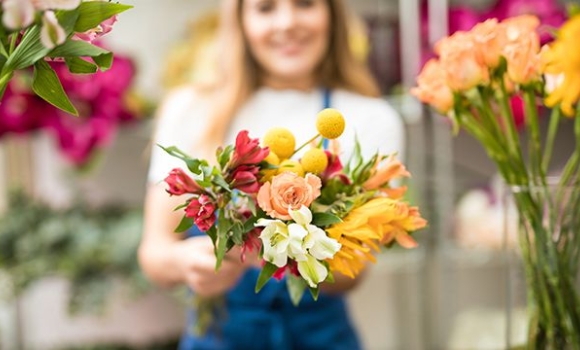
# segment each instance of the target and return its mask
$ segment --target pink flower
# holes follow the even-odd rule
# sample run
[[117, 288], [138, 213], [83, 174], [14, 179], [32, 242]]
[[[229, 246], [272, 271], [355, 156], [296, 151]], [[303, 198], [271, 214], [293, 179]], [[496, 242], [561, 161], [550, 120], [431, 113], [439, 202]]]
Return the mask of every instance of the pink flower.
[[179, 168], [174, 168], [164, 180], [169, 186], [167, 192], [173, 195], [182, 195], [187, 193], [200, 194], [203, 190], [183, 169]]
[[246, 261], [246, 253], [251, 252], [259, 252], [262, 246], [262, 242], [259, 236], [263, 228], [258, 227], [253, 229], [246, 234], [245, 239], [242, 245], [241, 250], [241, 261], [244, 262]]
[[269, 155], [269, 150], [267, 147], [263, 148], [259, 146], [259, 139], [253, 139], [249, 138], [247, 130], [243, 130], [238, 133], [236, 139], [235, 146], [232, 157], [230, 161], [229, 167], [233, 169], [237, 168], [240, 165], [254, 165], [259, 163], [265, 159]]
[[64, 63], [56, 62], [51, 62], [51, 66], [55, 69], [70, 99], [79, 111], [80, 117], [75, 117], [54, 108], [55, 112], [53, 117], [46, 116], [46, 126], [55, 134], [64, 155], [75, 164], [81, 165], [87, 162], [95, 149], [103, 148], [111, 142], [119, 124], [136, 120], [136, 116], [129, 112], [124, 102], [124, 98], [133, 80], [135, 69], [132, 61], [119, 55], [115, 55], [114, 63], [108, 71], [87, 75], [70, 74]]
[[241, 165], [233, 170], [231, 177], [232, 179], [230, 183], [231, 187], [239, 190], [246, 193], [250, 194], [258, 192], [260, 186], [258, 180], [259, 167], [254, 165]]
[[215, 213], [216, 205], [208, 195], [203, 194], [196, 198], [192, 199], [188, 205], [185, 209], [185, 215], [186, 217], [194, 219], [194, 222], [202, 232], [205, 232], [211, 228], [214, 224], [216, 220]]
[[258, 204], [270, 217], [283, 220], [290, 220], [289, 210], [297, 210], [303, 205], [307, 207], [320, 195], [321, 179], [314, 175], [309, 173], [303, 178], [292, 172], [285, 172], [274, 177], [270, 183], [266, 182], [260, 189], [257, 196]]
[[277, 269], [272, 276], [274, 278], [279, 281], [283, 279], [285, 277], [286, 271], [289, 271], [292, 275], [296, 276], [300, 276], [297, 263], [295, 260], [289, 260], [287, 264], [286, 265], [282, 267]]
[[73, 39], [85, 41], [91, 43], [96, 40], [108, 33], [113, 29], [113, 25], [118, 20], [116, 15], [105, 20], [99, 25], [95, 28], [94, 28], [82, 33], [75, 33]]
[[[543, 26], [554, 27], [560, 27], [566, 18], [566, 12], [564, 6], [553, 0], [498, 0], [495, 4], [488, 12], [482, 14], [480, 18], [496, 18], [501, 21], [507, 18], [514, 17], [526, 14], [537, 16]], [[540, 30], [541, 38], [541, 42], [544, 43], [551, 40], [551, 35], [549, 30]]]

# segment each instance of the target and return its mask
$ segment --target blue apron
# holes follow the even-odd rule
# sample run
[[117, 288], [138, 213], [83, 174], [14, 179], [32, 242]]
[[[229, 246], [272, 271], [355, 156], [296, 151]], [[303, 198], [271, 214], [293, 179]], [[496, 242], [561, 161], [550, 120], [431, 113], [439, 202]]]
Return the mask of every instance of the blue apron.
[[[307, 291], [298, 306], [293, 305], [286, 289], [286, 282], [272, 279], [256, 294], [254, 290], [260, 269], [252, 268], [245, 272], [236, 286], [225, 295], [225, 313], [202, 337], [193, 333], [196, 316], [195, 310], [188, 310], [188, 325], [179, 345], [179, 350], [191, 350], [195, 349], [212, 350], [249, 349], [253, 350], [270, 349], [280, 350], [309, 349], [358, 350], [360, 346], [356, 333], [350, 322], [347, 307], [342, 296], [320, 294], [316, 302]], [[330, 107], [330, 93], [324, 89], [324, 108]], [[188, 233], [191, 235], [205, 235], [195, 227]]]

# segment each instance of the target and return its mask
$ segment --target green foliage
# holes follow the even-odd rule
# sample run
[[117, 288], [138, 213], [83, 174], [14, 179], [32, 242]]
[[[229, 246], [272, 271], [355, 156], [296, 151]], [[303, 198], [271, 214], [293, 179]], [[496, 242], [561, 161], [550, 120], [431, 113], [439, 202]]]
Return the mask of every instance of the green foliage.
[[[66, 38], [64, 42], [53, 49], [45, 47], [41, 40], [41, 30], [43, 25], [38, 12], [35, 21], [26, 27], [19, 30], [10, 31], [0, 25], [0, 102], [7, 85], [13, 76], [15, 71], [34, 67], [36, 77], [33, 88], [37, 95], [56, 107], [70, 114], [78, 115], [77, 111], [71, 104], [55, 73], [47, 68], [48, 64], [44, 63], [44, 58], [62, 58], [67, 61], [67, 65], [71, 73], [91, 74], [99, 70], [106, 71], [112, 64], [113, 54], [89, 43], [74, 39], [74, 34], [84, 32], [95, 28], [105, 20], [106, 20], [133, 7], [111, 2], [94, 2], [90, 1], [81, 3], [75, 10], [55, 10], [59, 25], [64, 31]], [[83, 58], [91, 58], [94, 64], [83, 60]]]
[[14, 286], [14, 295], [18, 295], [32, 283], [46, 276], [60, 276], [70, 280], [72, 288], [69, 307], [71, 312], [89, 312], [96, 313], [101, 311], [115, 280], [121, 279], [128, 282], [132, 292], [138, 294], [150, 288], [141, 272], [137, 262], [136, 252], [142, 230], [142, 212], [115, 206], [107, 206], [99, 208], [91, 208], [80, 203], [69, 209], [58, 210], [36, 201], [17, 191], [10, 196], [8, 211], [0, 219], [0, 268], [8, 273]]

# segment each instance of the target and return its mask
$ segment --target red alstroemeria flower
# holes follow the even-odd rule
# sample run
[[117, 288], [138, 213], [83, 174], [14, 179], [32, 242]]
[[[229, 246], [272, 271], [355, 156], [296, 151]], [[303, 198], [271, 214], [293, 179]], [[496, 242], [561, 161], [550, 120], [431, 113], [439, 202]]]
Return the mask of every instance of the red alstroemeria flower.
[[288, 271], [293, 275], [299, 277], [300, 275], [298, 268], [297, 262], [293, 260], [289, 260], [287, 264], [287, 265], [277, 269], [272, 276], [274, 278], [279, 281], [283, 279], [285, 276], [286, 271]]
[[202, 232], [208, 231], [214, 224], [216, 220], [215, 213], [216, 207], [216, 203], [208, 196], [203, 194], [196, 198], [192, 199], [188, 205], [185, 209], [185, 215], [186, 217], [194, 219], [194, 222]]
[[251, 166], [247, 165], [241, 165], [234, 169], [232, 173], [231, 178], [232, 179], [230, 183], [232, 188], [237, 189], [245, 193], [250, 194], [257, 193], [260, 187], [260, 185], [258, 181], [259, 167], [254, 165]]
[[256, 165], [265, 159], [269, 153], [269, 148], [265, 147], [263, 148], [259, 146], [259, 138], [251, 139], [248, 134], [248, 130], [241, 130], [236, 137], [235, 147], [229, 166], [230, 168], [234, 169], [241, 165]]
[[201, 194], [203, 190], [196, 182], [196, 181], [187, 174], [183, 169], [179, 168], [174, 168], [164, 180], [168, 184], [169, 188], [167, 190], [168, 193], [172, 195], [182, 195], [187, 193], [196, 194]]

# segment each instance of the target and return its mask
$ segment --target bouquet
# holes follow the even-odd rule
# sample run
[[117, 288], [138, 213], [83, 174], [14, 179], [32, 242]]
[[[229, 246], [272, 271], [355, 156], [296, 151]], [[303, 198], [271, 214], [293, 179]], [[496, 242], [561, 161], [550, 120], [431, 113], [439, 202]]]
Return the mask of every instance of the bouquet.
[[1, 0], [1, 10], [2, 26], [0, 26], [0, 102], [7, 86], [16, 71], [32, 67], [34, 71], [32, 85], [34, 93], [58, 108], [73, 115], [78, 115], [78, 111], [69, 99], [56, 73], [46, 61], [51, 60], [64, 61], [71, 73], [91, 74], [101, 70], [106, 70], [111, 66], [113, 57], [111, 52], [92, 44], [93, 40], [111, 31], [116, 19], [116, 15], [130, 8], [130, 6], [103, 0]]
[[[335, 272], [354, 278], [363, 268], [367, 261], [376, 261], [372, 251], [378, 251], [381, 246], [391, 246], [396, 243], [406, 248], [414, 248], [417, 244], [411, 234], [426, 225], [417, 208], [402, 200], [406, 187], [390, 185], [392, 180], [411, 175], [394, 154], [388, 155], [375, 154], [371, 159], [363, 160], [358, 142], [350, 160], [343, 166], [339, 157], [337, 138], [342, 134], [345, 126], [344, 118], [338, 110], [329, 108], [319, 112], [316, 122], [318, 134], [297, 148], [295, 138], [290, 130], [278, 127], [268, 131], [261, 140], [249, 136], [248, 131], [242, 130], [237, 135], [235, 144], [217, 149], [215, 165], [206, 160], [192, 158], [175, 147], [161, 147], [168, 153], [183, 160], [191, 174], [180, 168], [173, 169], [165, 180], [170, 195], [187, 195], [186, 200], [175, 210], [184, 210], [183, 219], [175, 231], [183, 232], [195, 225], [209, 236], [214, 244], [218, 270], [226, 252], [234, 246], [241, 246], [243, 260], [247, 251], [258, 250], [263, 263], [256, 287], [257, 293], [271, 277], [279, 279], [285, 276], [290, 297], [294, 304], [298, 304], [307, 288], [316, 300], [321, 282], [332, 282]], [[298, 160], [298, 151], [308, 147]]]
[[[417, 79], [417, 86], [411, 91], [415, 96], [449, 118], [455, 131], [463, 128], [480, 142], [497, 166], [510, 191], [519, 215], [519, 239], [528, 292], [529, 330], [528, 349], [580, 349], [580, 298], [575, 283], [580, 260], [579, 212], [580, 206], [580, 111], [578, 103], [580, 95], [580, 53], [577, 42], [580, 32], [580, 15], [574, 15], [561, 26], [554, 41], [541, 47], [538, 32], [539, 20], [535, 17], [526, 15], [506, 19], [500, 22], [494, 19], [479, 23], [469, 31], [458, 32], [439, 41], [434, 48], [439, 57], [427, 62]], [[554, 145], [560, 126], [566, 122], [574, 125], [567, 128], [575, 137], [576, 145], [557, 177], [549, 176]], [[525, 136], [517, 132], [513, 117], [514, 112], [509, 102], [512, 97], [523, 98], [525, 114]], [[551, 113], [547, 131], [542, 134], [539, 122], [540, 113]], [[564, 122], [562, 115], [570, 118]]]

